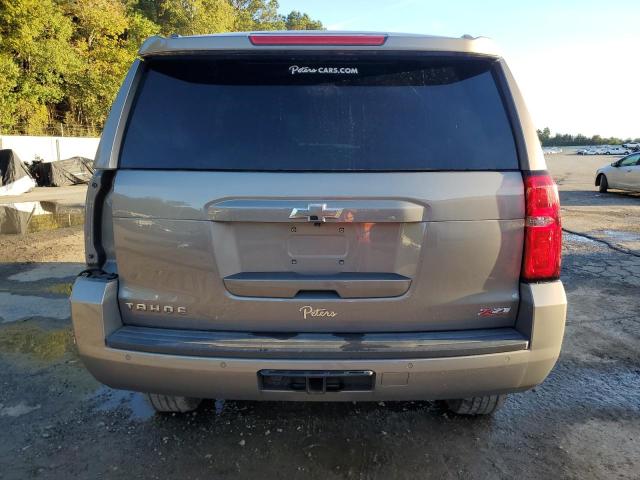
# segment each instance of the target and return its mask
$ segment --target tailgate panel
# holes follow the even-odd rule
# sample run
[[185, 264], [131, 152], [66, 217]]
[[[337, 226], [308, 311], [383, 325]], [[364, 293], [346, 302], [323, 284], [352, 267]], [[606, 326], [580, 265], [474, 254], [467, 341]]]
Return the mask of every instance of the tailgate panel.
[[[517, 312], [519, 278], [523, 239], [523, 193], [520, 172], [435, 172], [379, 174], [118, 171], [113, 194], [114, 238], [120, 281], [120, 307], [126, 324], [171, 328], [266, 332], [385, 332], [447, 330], [512, 326]], [[289, 218], [295, 205], [327, 204], [326, 210], [341, 209], [340, 215], [315, 222], [305, 218]]]

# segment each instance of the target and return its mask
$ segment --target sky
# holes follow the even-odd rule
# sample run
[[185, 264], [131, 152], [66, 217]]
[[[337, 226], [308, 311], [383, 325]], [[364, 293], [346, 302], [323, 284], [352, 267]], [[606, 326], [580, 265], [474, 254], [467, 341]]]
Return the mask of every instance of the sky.
[[321, 20], [328, 30], [382, 31], [416, 33], [457, 37], [466, 34], [490, 37], [498, 44], [522, 91], [537, 128], [549, 127], [552, 132], [623, 137], [640, 137], [640, 0], [481, 0], [440, 1], [418, 0], [279, 0], [281, 13], [298, 10], [309, 14], [312, 18]]

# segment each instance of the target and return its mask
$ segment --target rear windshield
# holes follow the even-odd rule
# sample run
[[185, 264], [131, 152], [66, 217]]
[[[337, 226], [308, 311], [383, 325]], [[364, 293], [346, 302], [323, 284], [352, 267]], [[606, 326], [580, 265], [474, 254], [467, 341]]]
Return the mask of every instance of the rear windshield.
[[334, 54], [330, 57], [253, 58], [249, 57], [218, 59], [203, 57], [146, 60], [144, 73], [128, 122], [120, 159], [121, 168], [286, 171], [416, 171], [439, 170], [518, 170], [518, 161], [511, 127], [492, 72], [492, 63], [486, 60], [437, 57], [421, 57], [408, 59], [379, 57], [354, 57]]

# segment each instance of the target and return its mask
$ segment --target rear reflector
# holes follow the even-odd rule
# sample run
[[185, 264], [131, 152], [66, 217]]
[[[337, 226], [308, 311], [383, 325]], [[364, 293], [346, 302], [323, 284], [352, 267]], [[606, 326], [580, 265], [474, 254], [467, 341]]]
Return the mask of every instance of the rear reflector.
[[522, 280], [527, 282], [546, 281], [558, 279], [560, 275], [562, 238], [559, 197], [557, 187], [550, 175], [545, 171], [535, 171], [531, 172], [523, 172], [523, 177], [525, 189], [526, 213], [525, 224], [525, 239], [522, 274]]
[[283, 35], [259, 34], [261, 35], [249, 35], [250, 40], [253, 45], [330, 45], [353, 46], [379, 46], [384, 44], [387, 37], [383, 35]]

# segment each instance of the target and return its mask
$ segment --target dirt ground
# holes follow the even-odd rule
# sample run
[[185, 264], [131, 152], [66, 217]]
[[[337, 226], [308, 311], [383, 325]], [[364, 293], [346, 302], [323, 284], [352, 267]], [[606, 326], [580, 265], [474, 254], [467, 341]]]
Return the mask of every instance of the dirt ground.
[[0, 235], [0, 262], [22, 263], [37, 262], [84, 262], [84, 243], [83, 230], [81, 226], [77, 226], [55, 230], [35, 232], [24, 235]]
[[640, 231], [640, 195], [623, 193], [599, 194], [593, 184], [594, 169], [611, 158], [556, 155], [548, 158], [550, 169], [560, 184], [565, 229], [575, 233], [566, 233], [562, 275], [569, 301], [567, 328], [561, 359], [547, 380], [532, 391], [513, 395], [493, 418], [472, 419], [450, 415], [434, 402], [344, 404], [208, 401], [197, 413], [184, 416], [156, 416], [139, 393], [115, 391], [97, 384], [86, 372], [75, 354], [66, 299], [74, 274], [82, 269], [82, 236], [80, 226], [19, 236], [0, 235], [0, 449], [0, 479], [49, 478], [178, 478], [182, 479], [235, 478], [371, 479], [376, 478], [545, 479], [640, 478], [640, 250], [637, 236]]
[[[38, 187], [31, 191], [18, 197], [0, 197], [0, 263], [59, 262], [84, 262], [83, 230], [80, 226], [83, 219], [83, 211], [86, 192], [85, 184], [64, 187], [53, 188], [47, 187]], [[3, 235], [7, 226], [16, 228], [22, 219], [24, 235]], [[50, 211], [42, 210], [40, 205], [45, 205]], [[76, 225], [70, 228], [66, 225]]]

